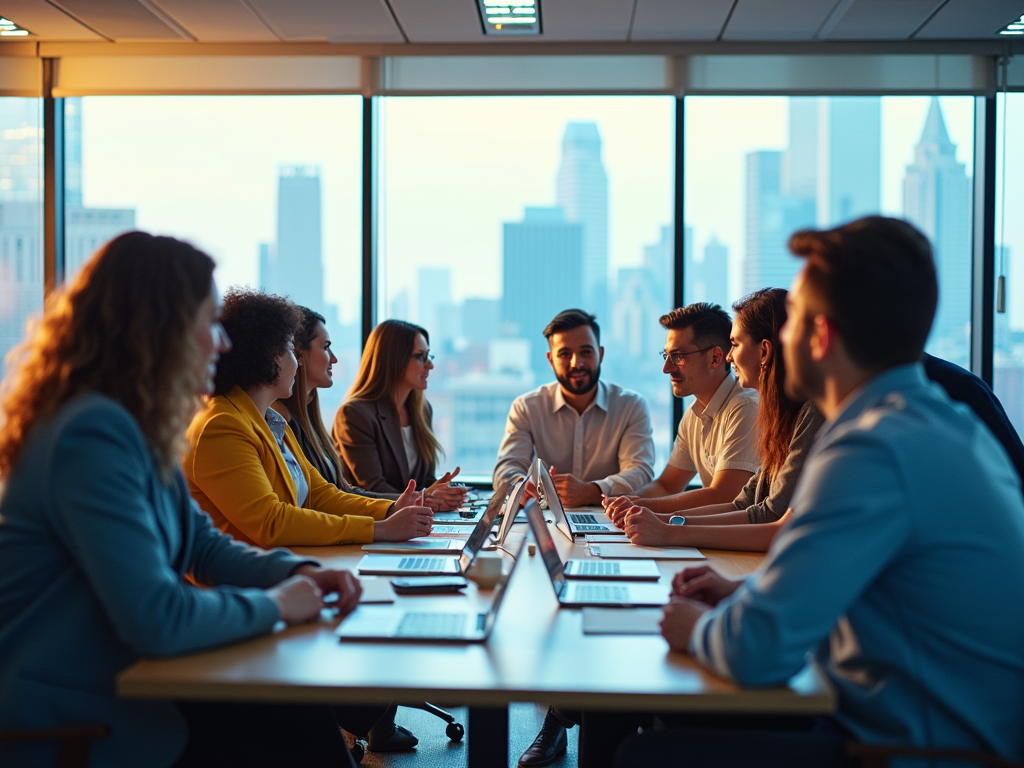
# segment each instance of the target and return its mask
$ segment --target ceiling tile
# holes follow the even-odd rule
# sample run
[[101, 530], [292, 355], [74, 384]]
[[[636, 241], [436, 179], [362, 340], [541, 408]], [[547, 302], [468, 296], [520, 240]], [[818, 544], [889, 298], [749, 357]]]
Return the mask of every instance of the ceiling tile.
[[968, 39], [996, 37], [998, 30], [1024, 15], [1024, 2], [1020, 0], [987, 0], [983, 3], [973, 0], [949, 0], [915, 37], [919, 39]]
[[3, 15], [23, 28], [29, 30], [34, 36], [47, 40], [102, 40], [102, 37], [81, 24], [73, 18], [44, 0], [4, 0], [2, 10]]
[[824, 37], [830, 39], [881, 40], [906, 39], [919, 27], [940, 4], [943, 0], [856, 0], [833, 27], [831, 19]]
[[627, 41], [635, 0], [541, 0], [543, 40], [550, 41]]
[[325, 41], [339, 43], [403, 43], [404, 38], [384, 0], [250, 0], [251, 4], [277, 33], [287, 40], [304, 41]]
[[411, 43], [430, 43], [481, 42], [484, 38], [477, 6], [476, 0], [432, 0], [428, 3], [423, 0], [390, 0], [390, 4]]
[[53, 4], [64, 9], [105, 36], [115, 40], [151, 40], [168, 39], [179, 40], [183, 37], [175, 30], [168, 26], [149, 10], [134, 0], [58, 0], [53, 0]]
[[811, 40], [834, 7], [834, 2], [823, 2], [819, 0], [739, 0], [723, 35], [722, 40], [741, 40], [792, 41]]
[[631, 40], [714, 40], [719, 35], [733, 5], [733, 0], [638, 0], [633, 25]]
[[225, 42], [274, 41], [278, 39], [268, 27], [262, 23], [255, 13], [240, 0], [149, 0], [201, 42]]

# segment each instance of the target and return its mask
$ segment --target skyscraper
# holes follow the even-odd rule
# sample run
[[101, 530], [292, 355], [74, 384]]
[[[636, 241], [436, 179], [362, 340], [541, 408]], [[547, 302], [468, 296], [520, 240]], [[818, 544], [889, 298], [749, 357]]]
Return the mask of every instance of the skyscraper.
[[602, 318], [606, 315], [608, 291], [608, 183], [601, 156], [601, 138], [596, 123], [568, 123], [562, 142], [562, 156], [557, 178], [557, 202], [569, 222], [577, 222], [582, 225], [583, 242], [581, 275], [583, 286], [581, 301], [584, 308]]
[[502, 322], [514, 329], [517, 337], [529, 340], [532, 371], [540, 375], [548, 368], [542, 331], [555, 314], [564, 309], [582, 306], [583, 302], [580, 275], [583, 258], [583, 224], [566, 221], [562, 209], [527, 207], [522, 222], [507, 222], [503, 228], [503, 273]]
[[904, 215], [924, 232], [933, 246], [939, 282], [939, 304], [928, 347], [937, 355], [961, 365], [968, 365], [971, 288], [970, 205], [970, 185], [964, 165], [956, 160], [956, 147], [949, 138], [937, 98], [932, 98], [920, 140], [915, 149], [915, 161], [907, 167], [904, 182]]
[[276, 252], [271, 254], [271, 279], [267, 281], [273, 292], [289, 296], [292, 301], [325, 315], [321, 231], [321, 193], [319, 169], [313, 166], [283, 166], [279, 172]]

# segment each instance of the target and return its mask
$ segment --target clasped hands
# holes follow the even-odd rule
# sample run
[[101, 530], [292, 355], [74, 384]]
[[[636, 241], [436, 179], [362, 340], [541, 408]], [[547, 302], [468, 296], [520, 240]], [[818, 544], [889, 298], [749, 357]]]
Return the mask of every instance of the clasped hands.
[[320, 616], [321, 609], [325, 607], [336, 608], [340, 616], [346, 616], [356, 607], [362, 593], [360, 582], [350, 571], [324, 568], [310, 564], [297, 567], [291, 576], [266, 592], [278, 606], [280, 619], [291, 625], [312, 621]]
[[[553, 465], [549, 471], [556, 492], [563, 506], [572, 507], [589, 506], [599, 504], [602, 498], [600, 486], [593, 482], [582, 481], [570, 474], [557, 472]], [[531, 498], [538, 498], [538, 492], [532, 480], [528, 479], [521, 501], [522, 506]]]
[[683, 569], [673, 577], [670, 603], [665, 606], [660, 624], [661, 633], [673, 651], [688, 653], [693, 629], [701, 615], [715, 606], [723, 599], [732, 594], [742, 582], [726, 578], [709, 566], [698, 566]]
[[666, 535], [669, 525], [648, 508], [638, 505], [639, 496], [624, 496], [612, 497], [602, 496], [602, 505], [607, 516], [616, 527], [623, 529], [632, 544], [655, 546], [668, 543]]

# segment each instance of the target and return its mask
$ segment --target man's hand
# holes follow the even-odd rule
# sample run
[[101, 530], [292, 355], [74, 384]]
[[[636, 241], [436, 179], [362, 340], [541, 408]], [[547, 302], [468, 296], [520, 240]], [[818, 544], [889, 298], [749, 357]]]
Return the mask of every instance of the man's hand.
[[433, 511], [426, 506], [409, 506], [395, 512], [383, 520], [374, 522], [374, 541], [404, 541], [416, 537], [429, 535], [432, 529]]
[[336, 608], [342, 617], [350, 613], [357, 605], [362, 592], [359, 580], [349, 570], [328, 569], [308, 564], [299, 567], [293, 574], [305, 576], [313, 580], [324, 596], [337, 595], [334, 599], [324, 601], [326, 605]]
[[672, 594], [686, 599], [690, 601], [698, 601], [709, 606], [714, 606], [734, 592], [742, 582], [730, 579], [722, 576], [709, 566], [698, 566], [683, 569], [674, 576], [672, 582]]
[[669, 525], [660, 520], [651, 510], [641, 506], [633, 505], [627, 511], [624, 521], [624, 530], [631, 543], [637, 545], [656, 546], [670, 544], [668, 540]]
[[618, 528], [624, 528], [626, 514], [639, 498], [636, 496], [622, 496], [612, 497], [602, 496], [602, 503], [606, 515]]
[[395, 502], [389, 511], [388, 516], [392, 515], [400, 510], [411, 507], [417, 507], [424, 506], [423, 493], [415, 490], [415, 480], [410, 479], [409, 483], [403, 492]]
[[531, 499], [536, 499], [539, 503], [539, 495], [535, 485], [531, 479], [526, 479], [526, 483], [520, 498], [520, 507], [525, 507], [526, 503]]
[[305, 575], [293, 575], [267, 591], [268, 595], [274, 600], [278, 607], [280, 619], [286, 622], [289, 626], [310, 621], [318, 617], [323, 606], [322, 591], [313, 579]]
[[570, 474], [557, 474], [553, 466], [550, 473], [557, 494], [564, 507], [575, 507], [599, 504], [601, 499], [601, 489], [596, 483], [582, 481]]
[[451, 486], [451, 481], [460, 473], [460, 467], [456, 467], [453, 471], [447, 472], [424, 491], [424, 503], [437, 511], [450, 511], [461, 508], [468, 490], [463, 486]]
[[681, 597], [675, 596], [670, 604], [665, 606], [660, 624], [662, 635], [667, 641], [672, 651], [688, 653], [693, 628], [702, 614], [711, 609], [707, 605]]

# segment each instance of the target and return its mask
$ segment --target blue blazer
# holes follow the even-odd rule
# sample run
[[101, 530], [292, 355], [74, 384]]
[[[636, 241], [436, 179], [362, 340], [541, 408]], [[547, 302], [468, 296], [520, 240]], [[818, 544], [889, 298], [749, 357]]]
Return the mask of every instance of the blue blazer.
[[[268, 632], [280, 617], [275, 603], [263, 590], [286, 578], [303, 560], [283, 551], [262, 552], [219, 533], [189, 497], [180, 471], [167, 486], [161, 480], [137, 422], [123, 407], [103, 395], [87, 394], [74, 399], [33, 430], [0, 498], [0, 729], [39, 728], [98, 723], [112, 726], [112, 736], [94, 743], [91, 766], [101, 768], [172, 765], [188, 740], [185, 722], [171, 702], [119, 700], [115, 693], [115, 675], [141, 657], [164, 657], [196, 651]], [[56, 765], [57, 744], [0, 744], [0, 766]], [[203, 590], [184, 581], [188, 572], [201, 582], [221, 586]]]

